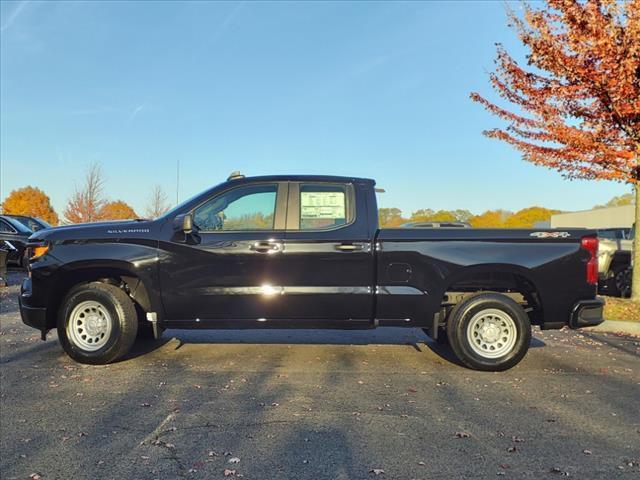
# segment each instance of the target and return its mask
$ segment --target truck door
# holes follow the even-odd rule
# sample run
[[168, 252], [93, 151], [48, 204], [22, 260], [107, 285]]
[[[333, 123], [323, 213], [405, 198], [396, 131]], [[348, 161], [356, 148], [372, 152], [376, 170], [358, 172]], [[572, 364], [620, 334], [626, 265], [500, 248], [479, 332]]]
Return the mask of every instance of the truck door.
[[368, 227], [365, 191], [350, 183], [312, 182], [290, 182], [289, 186], [285, 249], [286, 268], [283, 295], [287, 298], [288, 317], [303, 320], [336, 320], [342, 323], [348, 320], [370, 322], [373, 315], [374, 293], [374, 248]]
[[255, 320], [282, 316], [283, 305], [278, 286], [284, 285], [284, 278], [290, 267], [284, 263], [283, 250], [287, 192], [287, 182], [259, 182], [240, 185], [221, 192], [193, 209], [194, 234], [186, 237], [172, 239], [167, 243], [168, 257], [160, 260], [160, 271], [165, 309], [169, 320], [215, 320], [240, 319]]

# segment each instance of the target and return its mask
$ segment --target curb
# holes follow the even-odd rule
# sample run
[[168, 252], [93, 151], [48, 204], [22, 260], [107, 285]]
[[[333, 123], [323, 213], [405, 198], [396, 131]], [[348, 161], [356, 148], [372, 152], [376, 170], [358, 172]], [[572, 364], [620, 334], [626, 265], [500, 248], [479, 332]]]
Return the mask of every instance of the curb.
[[620, 333], [636, 336], [640, 337], [640, 323], [636, 322], [608, 320], [597, 326], [583, 329], [587, 331], [597, 332]]

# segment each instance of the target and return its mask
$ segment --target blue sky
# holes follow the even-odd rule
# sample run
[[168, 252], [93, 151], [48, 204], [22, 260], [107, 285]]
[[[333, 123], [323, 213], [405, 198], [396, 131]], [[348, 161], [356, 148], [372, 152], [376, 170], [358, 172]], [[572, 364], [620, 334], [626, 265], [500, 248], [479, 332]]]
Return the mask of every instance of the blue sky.
[[233, 169], [251, 175], [275, 173], [317, 173], [374, 177], [386, 191], [379, 200], [382, 207], [398, 206], [407, 214], [419, 208], [449, 209], [466, 208], [474, 212], [497, 208], [516, 210], [533, 204], [565, 210], [584, 209], [630, 190], [623, 185], [603, 182], [568, 182], [552, 171], [526, 164], [509, 146], [483, 137], [481, 131], [501, 124], [467, 96], [474, 89], [492, 97], [486, 74], [492, 69], [496, 42], [501, 42], [519, 59], [525, 53], [506, 24], [502, 2], [320, 2], [316, 3], [130, 2], [1, 2], [0, 64], [1, 122], [0, 129], [1, 199], [13, 189], [30, 184], [46, 190], [59, 214], [89, 162], [100, 161], [107, 178], [107, 196], [125, 200], [141, 214], [154, 184], [161, 184], [175, 202], [177, 159], [181, 164], [179, 195], [181, 200], [225, 179]]

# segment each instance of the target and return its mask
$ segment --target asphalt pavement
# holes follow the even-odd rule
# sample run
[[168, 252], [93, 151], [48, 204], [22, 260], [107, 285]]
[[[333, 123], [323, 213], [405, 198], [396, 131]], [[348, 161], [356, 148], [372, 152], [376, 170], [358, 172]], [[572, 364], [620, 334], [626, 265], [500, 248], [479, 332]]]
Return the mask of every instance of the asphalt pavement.
[[75, 363], [64, 354], [53, 331], [43, 343], [38, 332], [21, 324], [17, 307], [19, 272], [10, 274], [11, 286], [0, 291], [0, 479], [171, 479], [175, 478], [314, 479], [444, 479], [519, 478], [640, 479], [640, 338], [596, 332], [536, 331], [529, 353], [521, 364], [505, 373], [474, 372], [455, 363], [448, 349], [435, 345], [418, 329], [383, 328], [371, 331], [299, 330], [240, 331], [166, 331], [161, 341], [140, 342], [128, 359], [106, 366], [86, 366]]

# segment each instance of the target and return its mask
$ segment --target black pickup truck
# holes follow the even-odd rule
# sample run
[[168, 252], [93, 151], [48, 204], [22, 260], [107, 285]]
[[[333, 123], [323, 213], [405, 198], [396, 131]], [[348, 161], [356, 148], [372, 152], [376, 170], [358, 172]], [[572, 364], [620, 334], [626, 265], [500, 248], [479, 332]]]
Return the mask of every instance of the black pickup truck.
[[21, 287], [20, 308], [24, 323], [41, 330], [44, 340], [47, 331], [55, 327], [64, 350], [76, 361], [95, 364], [109, 363], [127, 354], [138, 334], [152, 332], [157, 339], [166, 328], [314, 328], [367, 329], [379, 326], [420, 327], [435, 340], [448, 342], [461, 363], [479, 370], [504, 370], [518, 363], [529, 349], [532, 324], [546, 329], [591, 327], [602, 322], [603, 302], [596, 298], [598, 238], [593, 230], [422, 229], [379, 229], [374, 180], [328, 176], [270, 176], [246, 178], [239, 174], [181, 204], [158, 219], [65, 226], [36, 232], [29, 238], [30, 274]]

